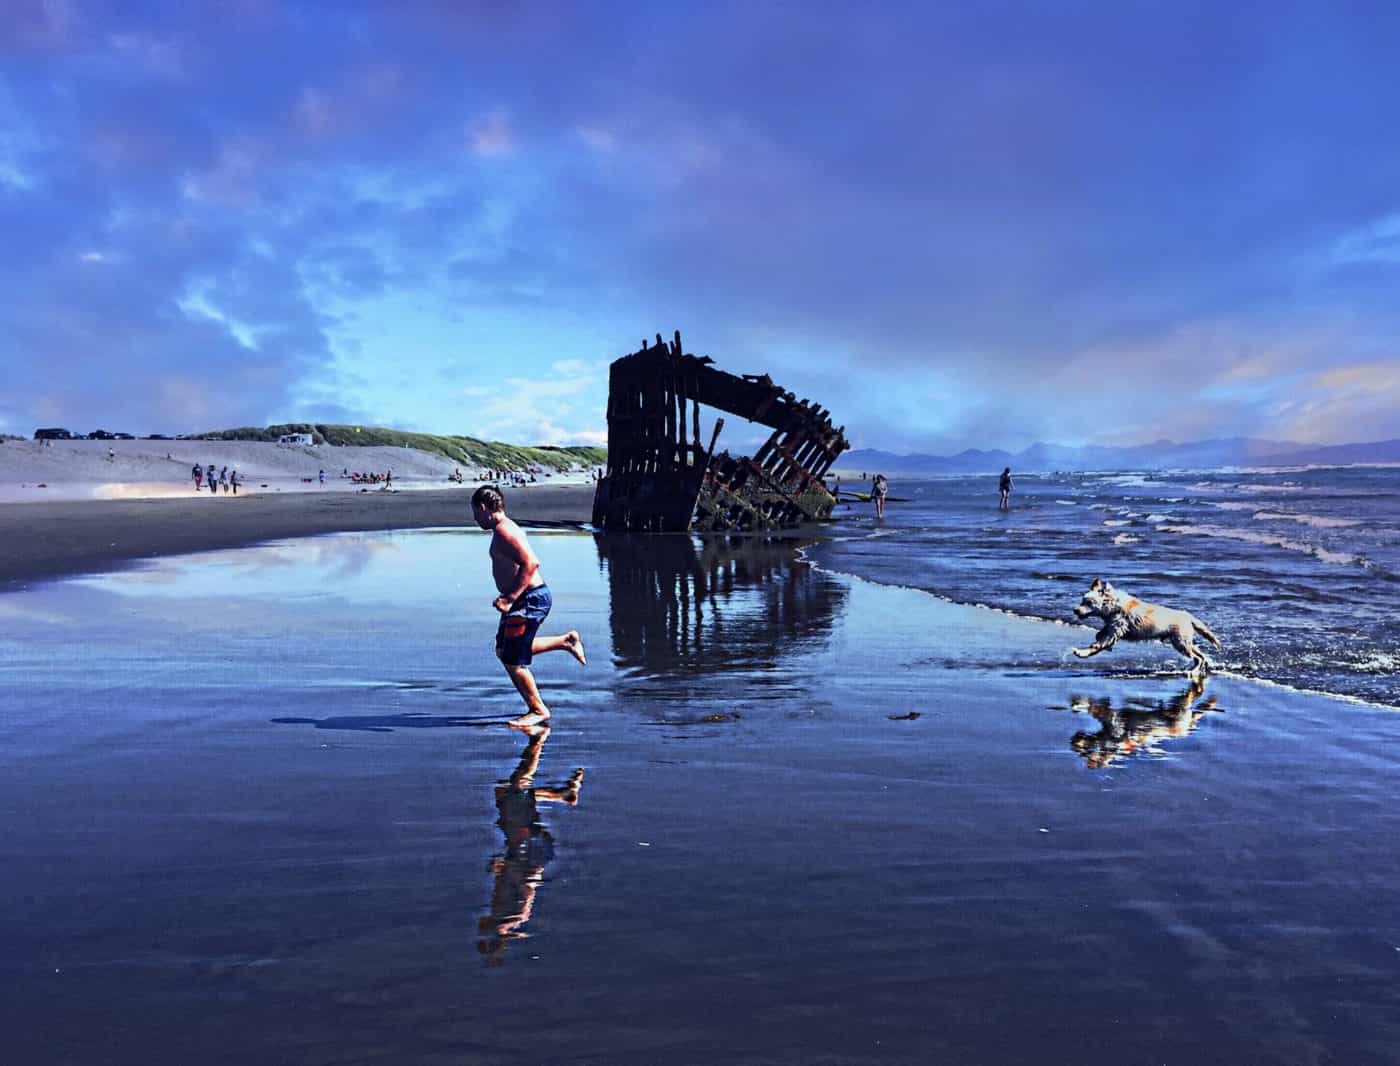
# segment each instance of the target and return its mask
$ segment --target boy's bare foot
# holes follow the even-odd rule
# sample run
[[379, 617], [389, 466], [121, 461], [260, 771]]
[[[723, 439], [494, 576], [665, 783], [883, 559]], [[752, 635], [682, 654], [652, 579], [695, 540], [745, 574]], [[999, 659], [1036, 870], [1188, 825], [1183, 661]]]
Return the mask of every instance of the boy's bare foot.
[[583, 768], [578, 768], [573, 772], [563, 792], [564, 803], [572, 806], [578, 804], [584, 772]]
[[530, 712], [508, 722], [508, 727], [526, 732], [531, 735], [535, 735], [540, 731], [547, 728], [550, 717], [549, 713]]
[[577, 631], [571, 631], [565, 635], [565, 650], [569, 651], [578, 662], [582, 665], [586, 665], [587, 663], [581, 638]]

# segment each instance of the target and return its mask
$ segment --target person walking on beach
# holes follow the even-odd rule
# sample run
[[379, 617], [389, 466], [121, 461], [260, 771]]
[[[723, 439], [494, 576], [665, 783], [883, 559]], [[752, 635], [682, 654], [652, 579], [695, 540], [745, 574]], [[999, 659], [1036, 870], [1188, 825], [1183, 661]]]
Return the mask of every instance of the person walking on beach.
[[888, 492], [889, 485], [883, 474], [877, 474], [872, 484], [871, 498], [875, 505], [877, 518], [883, 518], [885, 499]]
[[230, 485], [229, 472], [227, 467], [224, 467], [221, 471], [220, 479], [224, 493], [227, 494], [230, 490]]
[[513, 684], [526, 703], [527, 711], [507, 724], [528, 733], [542, 727], [552, 715], [542, 700], [530, 667], [534, 655], [566, 649], [582, 666], [587, 664], [579, 632], [572, 630], [561, 636], [541, 637], [536, 636], [552, 605], [552, 596], [540, 572], [540, 565], [522, 529], [506, 515], [504, 497], [499, 490], [485, 485], [475, 491], [471, 501], [473, 517], [480, 528], [493, 532], [489, 550], [494, 580], [499, 593], [492, 606], [501, 614], [496, 639], [496, 652]]
[[1000, 499], [999, 506], [999, 510], [1004, 511], [1009, 511], [1009, 496], [1013, 486], [1013, 482], [1009, 466], [1003, 470], [1000, 476], [999, 485]]
[[210, 463], [207, 467], [207, 481], [212, 494], [217, 494], [218, 488], [218, 480], [214, 464]]
[[236, 469], [234, 469], [230, 475], [230, 486], [233, 494], [236, 495], [238, 491], [239, 479]]
[[195, 463], [192, 469], [192, 476], [197, 493], [202, 489], [203, 469], [199, 463]]

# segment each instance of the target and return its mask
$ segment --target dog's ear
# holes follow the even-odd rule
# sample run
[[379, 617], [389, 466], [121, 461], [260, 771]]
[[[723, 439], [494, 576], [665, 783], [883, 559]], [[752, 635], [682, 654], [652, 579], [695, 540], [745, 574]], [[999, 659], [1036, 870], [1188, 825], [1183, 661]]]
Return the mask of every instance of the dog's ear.
[[1102, 579], [1096, 578], [1093, 582], [1090, 587], [1091, 591], [1100, 588], [1103, 584]]

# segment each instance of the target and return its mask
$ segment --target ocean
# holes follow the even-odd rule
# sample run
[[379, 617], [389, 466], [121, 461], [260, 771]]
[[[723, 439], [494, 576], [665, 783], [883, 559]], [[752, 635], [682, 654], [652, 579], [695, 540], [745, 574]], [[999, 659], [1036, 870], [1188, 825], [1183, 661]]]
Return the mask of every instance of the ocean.
[[[895, 480], [890, 492], [909, 501], [890, 503], [881, 523], [868, 503], [839, 507], [830, 540], [811, 549], [811, 558], [825, 567], [883, 583], [923, 589], [958, 603], [981, 605], [1039, 619], [1078, 624], [1070, 612], [1096, 577], [1149, 602], [1187, 609], [1211, 626], [1223, 641], [1223, 650], [1201, 644], [1222, 670], [1257, 680], [1396, 706], [1400, 701], [1400, 467], [1218, 471], [1016, 474], [1010, 512], [999, 513], [995, 475]], [[1092, 661], [1100, 670], [1184, 670], [1184, 661], [1167, 647], [1120, 645]], [[1065, 643], [1088, 644], [1078, 632]]]

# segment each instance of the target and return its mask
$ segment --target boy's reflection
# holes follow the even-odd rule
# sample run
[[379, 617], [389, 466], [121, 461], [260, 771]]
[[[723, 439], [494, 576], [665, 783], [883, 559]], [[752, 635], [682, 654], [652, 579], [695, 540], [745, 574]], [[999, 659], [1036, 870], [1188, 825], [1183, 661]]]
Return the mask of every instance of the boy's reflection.
[[508, 941], [529, 936], [521, 930], [531, 917], [535, 895], [544, 878], [544, 868], [554, 855], [553, 837], [539, 819], [537, 803], [554, 802], [577, 805], [585, 770], [577, 768], [563, 787], [535, 787], [534, 778], [549, 729], [543, 726], [530, 735], [517, 766], [508, 779], [495, 785], [495, 799], [499, 825], [504, 835], [504, 852], [491, 859], [490, 868], [495, 878], [489, 915], [483, 915], [478, 921], [478, 949], [489, 965], [503, 965]]
[[1071, 748], [1080, 755], [1089, 769], [1104, 769], [1137, 753], [1153, 750], [1160, 741], [1188, 736], [1205, 712], [1215, 710], [1216, 698], [1212, 696], [1197, 704], [1206, 689], [1204, 680], [1191, 685], [1171, 701], [1155, 701], [1146, 709], [1122, 707], [1114, 708], [1108, 698], [1072, 697], [1069, 709], [1074, 712], [1087, 712], [1100, 723], [1098, 732], [1078, 732], [1070, 740]]

